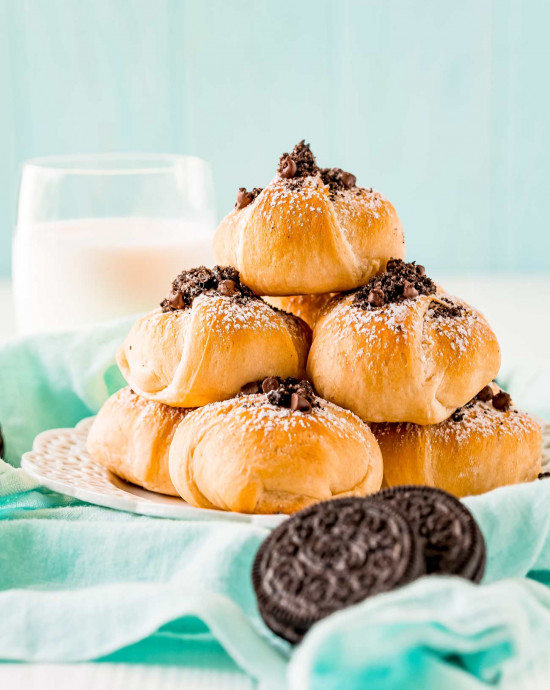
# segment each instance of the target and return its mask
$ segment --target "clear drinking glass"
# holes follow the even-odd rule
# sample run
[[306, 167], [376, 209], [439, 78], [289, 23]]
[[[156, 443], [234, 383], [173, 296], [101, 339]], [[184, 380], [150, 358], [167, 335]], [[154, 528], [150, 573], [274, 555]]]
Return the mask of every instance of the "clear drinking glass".
[[173, 155], [106, 154], [89, 156], [64, 156], [30, 160], [23, 166], [13, 253], [13, 278], [16, 316], [19, 332], [23, 334], [70, 329], [85, 324], [154, 308], [170, 290], [171, 281], [183, 269], [212, 262], [211, 246], [215, 223], [213, 186], [210, 166], [200, 158]]

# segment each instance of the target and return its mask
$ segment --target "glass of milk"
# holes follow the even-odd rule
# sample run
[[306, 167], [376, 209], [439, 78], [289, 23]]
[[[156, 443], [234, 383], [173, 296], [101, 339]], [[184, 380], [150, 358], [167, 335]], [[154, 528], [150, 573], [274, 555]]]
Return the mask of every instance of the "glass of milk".
[[200, 158], [174, 155], [106, 154], [102, 155], [53, 157], [30, 160], [23, 166], [13, 253], [13, 278], [16, 318], [20, 334], [72, 329], [79, 326], [124, 315], [135, 314], [155, 308], [170, 291], [171, 282], [182, 269], [212, 264], [211, 242], [216, 225], [212, 177], [209, 165]]

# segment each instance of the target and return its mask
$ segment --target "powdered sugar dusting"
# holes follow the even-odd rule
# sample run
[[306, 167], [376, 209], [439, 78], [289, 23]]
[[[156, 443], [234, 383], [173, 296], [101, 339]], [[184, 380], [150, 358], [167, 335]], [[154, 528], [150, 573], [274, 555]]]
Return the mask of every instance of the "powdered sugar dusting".
[[353, 304], [352, 298], [347, 298], [345, 302], [336, 307], [339, 312], [339, 323], [343, 326], [334, 335], [335, 341], [348, 340], [350, 330], [361, 337], [365, 347], [376, 347], [381, 345], [382, 331], [389, 330], [395, 334], [396, 342], [403, 340], [408, 336], [405, 327], [405, 322], [410, 316], [410, 311], [413, 306], [413, 300], [407, 300], [400, 303], [393, 303], [376, 310], [366, 310]]
[[[234, 427], [235, 433], [242, 435], [261, 432], [265, 437], [274, 431], [282, 431], [288, 435], [289, 444], [300, 443], [296, 437], [306, 431], [314, 435], [319, 433], [319, 429], [323, 429], [342, 441], [352, 438], [364, 445], [368, 440], [369, 431], [367, 425], [353, 413], [316, 396], [312, 410], [306, 413], [272, 405], [266, 401], [264, 394], [257, 394], [211, 404], [207, 406], [209, 416], [214, 412], [224, 417], [224, 424]], [[240, 404], [235, 408], [236, 399]], [[236, 410], [239, 414], [229, 414]]]
[[332, 202], [341, 222], [364, 220], [365, 213], [378, 220], [388, 200], [381, 194], [373, 190], [356, 187], [351, 189], [337, 190], [331, 198], [329, 186], [324, 184], [319, 176], [310, 176], [298, 180], [275, 177], [251, 206], [259, 203], [261, 216], [270, 223], [274, 223], [274, 210], [277, 209], [277, 221], [281, 222], [281, 215], [288, 219], [289, 224], [304, 227], [311, 221], [310, 214], [321, 214], [327, 211], [326, 202]]
[[[462, 315], [453, 317], [437, 314], [431, 309], [416, 309], [419, 299], [429, 305], [432, 298], [421, 297], [388, 304], [376, 309], [365, 309], [354, 304], [353, 298], [347, 298], [334, 308], [338, 310], [338, 321], [341, 326], [333, 336], [336, 341], [347, 340], [351, 332], [361, 337], [366, 349], [380, 347], [383, 339], [387, 339], [388, 330], [394, 335], [396, 344], [415, 340], [418, 329], [422, 328], [422, 349], [421, 356], [425, 358], [427, 353], [446, 356], [446, 348], [433, 348], [434, 338], [440, 336], [448, 340], [451, 348], [458, 354], [468, 353], [476, 339], [480, 337], [476, 324], [479, 320], [478, 314], [464, 303], [449, 295], [444, 295], [448, 300], [463, 305]], [[438, 299], [438, 294], [433, 299]]]
[[335, 199], [335, 205], [339, 217], [344, 223], [363, 220], [367, 214], [376, 219], [379, 219], [388, 201], [382, 194], [372, 189], [358, 188], [354, 188], [350, 190], [344, 190], [337, 192]]
[[[457, 442], [466, 444], [472, 436], [490, 437], [496, 434], [501, 434], [516, 437], [529, 433], [533, 430], [535, 423], [529, 415], [514, 408], [504, 411], [500, 411], [494, 408], [491, 403], [476, 400], [463, 408], [463, 417], [459, 422], [450, 418], [438, 424], [427, 427], [436, 441], [443, 443]], [[398, 437], [420, 432], [425, 428], [411, 423], [398, 423], [396, 424], [381, 424], [374, 427], [377, 437], [396, 433]]]
[[326, 210], [325, 203], [328, 199], [328, 187], [326, 190], [319, 186], [320, 179], [316, 177], [301, 178], [299, 182], [275, 177], [256, 201], [260, 206], [260, 214], [270, 223], [274, 223], [274, 213], [276, 209], [277, 221], [281, 222], [281, 216], [286, 219], [289, 225], [307, 226], [310, 221], [309, 214], [313, 213], [321, 214]]
[[[431, 325], [432, 335], [437, 334], [448, 340], [452, 350], [459, 354], [463, 354], [470, 350], [480, 336], [479, 330], [476, 327], [479, 318], [477, 313], [467, 304], [453, 296], [446, 294], [439, 294], [432, 299], [432, 302], [436, 302], [441, 298], [445, 298], [447, 302], [453, 305], [459, 305], [462, 309], [460, 316], [448, 316], [439, 313], [430, 307], [425, 314], [425, 318]], [[439, 348], [436, 353], [441, 357], [446, 357], [444, 349]]]
[[203, 309], [206, 319], [206, 326], [216, 332], [227, 336], [238, 330], [254, 330], [275, 331], [285, 327], [296, 336], [303, 335], [303, 330], [298, 320], [293, 316], [272, 307], [260, 299], [251, 299], [243, 302], [215, 293], [207, 293], [196, 298], [196, 303], [202, 307], [207, 299], [207, 308]]

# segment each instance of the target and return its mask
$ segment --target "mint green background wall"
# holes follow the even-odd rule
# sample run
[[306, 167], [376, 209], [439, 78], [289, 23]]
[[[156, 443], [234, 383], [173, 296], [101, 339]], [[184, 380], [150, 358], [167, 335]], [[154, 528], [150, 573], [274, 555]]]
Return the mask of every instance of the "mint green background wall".
[[19, 166], [26, 157], [52, 154], [121, 151], [196, 153], [210, 160], [214, 168], [220, 216], [231, 207], [238, 186], [264, 185], [273, 175], [278, 155], [305, 136], [323, 165], [338, 165], [356, 173], [360, 183], [377, 187], [394, 201], [406, 228], [409, 256], [444, 271], [550, 270], [550, 245], [546, 203], [550, 193], [550, 40], [550, 4], [545, 0], [301, 0], [0, 0], [0, 274], [8, 274]]

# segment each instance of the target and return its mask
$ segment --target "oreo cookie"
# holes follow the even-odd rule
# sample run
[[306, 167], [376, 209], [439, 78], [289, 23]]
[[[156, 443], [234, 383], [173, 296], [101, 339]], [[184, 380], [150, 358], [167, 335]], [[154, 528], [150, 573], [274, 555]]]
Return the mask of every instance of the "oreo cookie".
[[332, 613], [359, 602], [372, 595], [392, 590], [411, 581], [425, 573], [425, 563], [419, 542], [406, 518], [388, 502], [350, 497], [319, 503], [294, 515], [272, 532], [259, 549], [253, 567], [252, 577], [261, 616], [272, 631], [292, 643], [299, 642], [312, 625]]
[[480, 582], [484, 573], [486, 561], [486, 550], [483, 536], [473, 516], [461, 501], [445, 491], [431, 487], [410, 485], [394, 487], [379, 492], [371, 498], [383, 501], [401, 512], [411, 526], [423, 546], [427, 574], [454, 575], [466, 578], [476, 583]]

